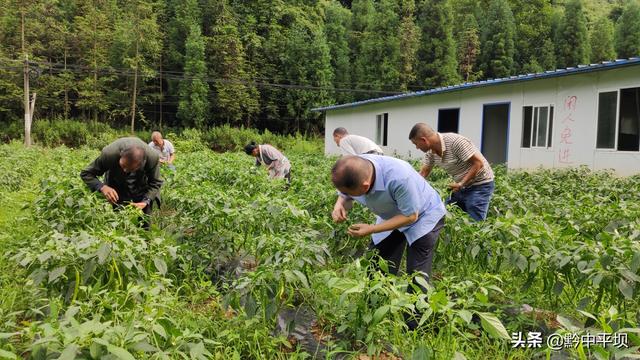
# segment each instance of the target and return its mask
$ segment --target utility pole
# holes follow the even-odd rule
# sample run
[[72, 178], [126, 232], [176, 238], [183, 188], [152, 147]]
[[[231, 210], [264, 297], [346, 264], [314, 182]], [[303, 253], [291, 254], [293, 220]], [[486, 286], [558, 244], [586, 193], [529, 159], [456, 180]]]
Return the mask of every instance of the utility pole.
[[22, 50], [24, 57], [23, 72], [24, 80], [24, 104], [25, 138], [24, 140], [27, 147], [31, 146], [31, 129], [33, 109], [35, 104], [35, 93], [33, 100], [30, 102], [29, 74], [29, 67], [28, 56], [26, 52], [25, 41], [25, 14], [24, 3], [21, 13], [21, 30]]

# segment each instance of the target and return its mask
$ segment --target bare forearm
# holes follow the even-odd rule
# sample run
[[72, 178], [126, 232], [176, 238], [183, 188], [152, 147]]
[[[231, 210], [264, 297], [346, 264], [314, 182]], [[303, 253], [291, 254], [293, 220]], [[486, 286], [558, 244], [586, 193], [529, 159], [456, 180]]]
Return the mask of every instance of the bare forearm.
[[406, 216], [402, 214], [397, 215], [385, 221], [378, 224], [374, 225], [374, 233], [376, 233], [393, 230], [406, 226], [410, 225], [416, 221], [418, 217], [418, 213], [417, 212], [409, 216]]
[[472, 164], [472, 166], [460, 182], [461, 187], [462, 186], [467, 186], [472, 184], [473, 180], [481, 169], [482, 169], [483, 165], [482, 161], [478, 160], [474, 160]]
[[421, 173], [419, 174], [425, 178], [428, 178], [432, 169], [432, 167], [427, 165], [422, 165], [422, 166], [419, 173]]

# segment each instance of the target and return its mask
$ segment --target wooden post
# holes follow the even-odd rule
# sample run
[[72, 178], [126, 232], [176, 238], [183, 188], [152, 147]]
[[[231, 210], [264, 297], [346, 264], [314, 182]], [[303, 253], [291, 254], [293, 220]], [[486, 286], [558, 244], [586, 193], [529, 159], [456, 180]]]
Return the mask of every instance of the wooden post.
[[23, 71], [24, 101], [24, 127], [25, 125], [24, 134], [25, 138], [24, 143], [27, 147], [31, 146], [31, 110], [32, 108], [30, 103], [29, 74], [29, 69], [28, 56], [26, 52], [25, 41], [25, 14], [24, 3], [21, 13], [21, 36], [22, 50], [24, 57]]
[[134, 128], [135, 122], [136, 101], [137, 89], [138, 66], [139, 46], [138, 39], [136, 39], [136, 59], [134, 71], [134, 79], [133, 92], [131, 110], [131, 135], [134, 135], [135, 127]]

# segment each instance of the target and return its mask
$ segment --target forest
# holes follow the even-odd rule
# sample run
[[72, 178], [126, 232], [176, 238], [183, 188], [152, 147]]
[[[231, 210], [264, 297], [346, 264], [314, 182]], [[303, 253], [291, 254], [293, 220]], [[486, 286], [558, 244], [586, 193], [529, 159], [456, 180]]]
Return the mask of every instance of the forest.
[[640, 55], [640, 2], [636, 0], [366, 0], [344, 1], [316, 0], [179, 0], [0, 0], [0, 125], [20, 124], [23, 116], [23, 80], [27, 71], [31, 90], [37, 94], [33, 119], [71, 119], [137, 129], [172, 127], [206, 128], [224, 124], [265, 129], [279, 133], [318, 133], [323, 129], [322, 115], [311, 111], [314, 107], [347, 102], [491, 78], [498, 78]]

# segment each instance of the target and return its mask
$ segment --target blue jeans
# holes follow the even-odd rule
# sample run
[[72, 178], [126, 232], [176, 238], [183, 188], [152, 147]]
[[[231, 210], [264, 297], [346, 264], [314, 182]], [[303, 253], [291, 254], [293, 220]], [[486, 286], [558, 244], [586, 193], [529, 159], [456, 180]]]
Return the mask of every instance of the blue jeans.
[[447, 205], [452, 203], [458, 205], [461, 209], [469, 214], [474, 220], [479, 221], [486, 219], [488, 211], [490, 200], [494, 191], [495, 184], [493, 181], [483, 184], [468, 187], [462, 190], [452, 193], [450, 198], [446, 200]]

